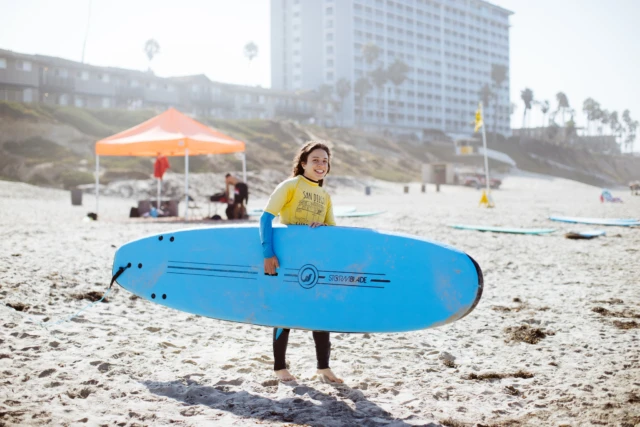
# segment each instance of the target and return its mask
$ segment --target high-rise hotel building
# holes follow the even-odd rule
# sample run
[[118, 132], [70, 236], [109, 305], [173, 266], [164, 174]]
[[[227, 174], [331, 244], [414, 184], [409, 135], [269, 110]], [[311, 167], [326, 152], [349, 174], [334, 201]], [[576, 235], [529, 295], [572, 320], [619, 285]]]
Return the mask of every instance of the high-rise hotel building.
[[[495, 114], [497, 113], [497, 132], [504, 134], [510, 133], [509, 68], [509, 17], [512, 12], [481, 0], [271, 0], [271, 80], [273, 89], [292, 91], [317, 89], [323, 85], [335, 86], [343, 78], [351, 82], [352, 89], [342, 102], [341, 123], [347, 126], [357, 125], [365, 128], [415, 132], [425, 129], [436, 129], [455, 134], [468, 134], [473, 132], [472, 122], [477, 108], [481, 88], [488, 83], [497, 94], [498, 106], [496, 113], [493, 99], [484, 112], [488, 130], [493, 130]], [[405, 80], [396, 86], [391, 80], [380, 87], [373, 85], [364, 98], [353, 91], [356, 82], [378, 68], [387, 69], [397, 59], [409, 66]], [[507, 70], [507, 78], [498, 89], [493, 86], [491, 75], [492, 64], [504, 65]], [[379, 57], [370, 64], [363, 56], [363, 45], [374, 44], [379, 48]]]

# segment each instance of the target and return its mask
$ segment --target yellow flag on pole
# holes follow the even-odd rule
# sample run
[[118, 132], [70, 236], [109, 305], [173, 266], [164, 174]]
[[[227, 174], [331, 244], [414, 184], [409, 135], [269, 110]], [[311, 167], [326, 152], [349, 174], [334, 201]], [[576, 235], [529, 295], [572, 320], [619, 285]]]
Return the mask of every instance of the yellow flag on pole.
[[474, 132], [477, 132], [483, 125], [483, 120], [481, 107], [479, 104], [479, 107], [477, 111], [476, 110], [475, 121], [475, 127]]

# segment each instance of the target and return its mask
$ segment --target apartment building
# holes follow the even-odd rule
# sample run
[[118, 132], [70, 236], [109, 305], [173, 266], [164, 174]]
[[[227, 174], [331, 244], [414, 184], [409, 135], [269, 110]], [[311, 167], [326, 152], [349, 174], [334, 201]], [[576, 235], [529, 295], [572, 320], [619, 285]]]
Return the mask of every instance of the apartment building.
[[328, 125], [334, 125], [336, 108], [333, 101], [321, 98], [315, 91], [278, 91], [262, 88], [214, 82], [204, 75], [165, 78], [146, 72], [109, 67], [94, 66], [60, 58], [40, 55], [29, 55], [0, 49], [0, 100], [41, 103], [86, 108], [151, 108], [162, 111], [169, 107], [174, 107], [188, 114], [196, 116], [242, 119], [256, 118], [263, 119], [288, 118], [301, 121], [313, 121]]
[[[347, 126], [358, 125], [366, 128], [416, 132], [426, 129], [437, 129], [448, 133], [467, 134], [473, 131], [471, 124], [479, 99], [479, 92], [485, 84], [493, 85], [491, 77], [492, 63], [509, 68], [509, 17], [512, 12], [481, 0], [271, 0], [271, 48], [272, 88], [280, 90], [316, 89], [323, 85], [335, 86], [340, 79], [346, 79], [354, 89], [358, 80], [364, 77], [370, 80], [371, 73], [378, 68], [385, 70], [397, 60], [409, 66], [405, 80], [398, 84], [389, 81], [377, 87], [372, 81], [372, 88], [363, 95], [352, 90], [345, 102], [342, 119]], [[509, 78], [495, 89], [499, 105], [496, 112], [492, 105], [485, 109], [485, 120], [492, 128], [497, 115], [497, 132], [510, 134], [509, 101]], [[379, 56], [369, 63], [363, 54], [363, 47], [370, 44], [379, 47]]]

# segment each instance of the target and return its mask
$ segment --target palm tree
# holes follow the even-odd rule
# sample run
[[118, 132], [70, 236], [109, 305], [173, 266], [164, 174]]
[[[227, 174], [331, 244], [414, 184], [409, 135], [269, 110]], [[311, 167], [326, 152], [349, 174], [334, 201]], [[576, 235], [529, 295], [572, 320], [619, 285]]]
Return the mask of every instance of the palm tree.
[[600, 128], [600, 134], [601, 134], [605, 133], [604, 128], [604, 127], [609, 125], [610, 119], [610, 114], [608, 110], [604, 109], [599, 111], [599, 120], [602, 126]]
[[333, 86], [324, 84], [317, 89], [316, 93], [316, 97], [319, 103], [318, 111], [319, 113], [319, 121], [322, 126], [324, 124], [324, 120], [326, 108], [326, 104], [333, 101]]
[[563, 92], [559, 92], [556, 94], [556, 98], [558, 103], [558, 110], [556, 111], [560, 111], [562, 116], [562, 126], [565, 126], [565, 122], [564, 117], [565, 111], [570, 108], [569, 102], [567, 96]]
[[[492, 64], [491, 75], [495, 90], [494, 91], [494, 132], [496, 142], [497, 140], [497, 134], [498, 112], [500, 108], [500, 99], [499, 94], [502, 83], [507, 79], [507, 67], [503, 65], [497, 64]], [[488, 102], [486, 105], [488, 106]]]
[[145, 52], [149, 62], [149, 69], [151, 69], [150, 64], [152, 60], [160, 51], [160, 46], [158, 42], [154, 39], [150, 39], [145, 43], [144, 50]]
[[630, 114], [629, 110], [625, 110], [622, 115], [623, 122], [625, 123], [625, 130], [626, 136], [624, 142], [626, 148], [628, 152], [633, 151], [633, 147], [636, 136], [636, 132], [640, 122], [632, 120]]
[[250, 67], [252, 61], [258, 54], [258, 46], [252, 41], [247, 43], [244, 47], [244, 55], [249, 61], [249, 65]]
[[588, 134], [591, 134], [590, 126], [592, 121], [596, 120], [597, 116], [597, 112], [599, 111], [600, 107], [599, 103], [595, 101], [595, 100], [591, 98], [587, 98], [583, 103], [583, 111], [587, 117], [587, 128]]
[[370, 42], [362, 46], [362, 53], [366, 63], [368, 64], [369, 68], [371, 68], [371, 66], [378, 58], [381, 52], [381, 48], [374, 43]]
[[546, 128], [547, 124], [546, 117], [550, 109], [550, 105], [548, 100], [544, 100], [544, 101], [538, 103], [538, 104], [543, 115], [543, 128]]
[[609, 123], [611, 135], [614, 136], [619, 130], [620, 123], [619, 120], [617, 111], [614, 111], [609, 114]]
[[351, 82], [345, 78], [342, 78], [336, 82], [336, 92], [338, 96], [341, 100], [342, 124], [344, 127], [344, 101], [351, 91]]
[[528, 88], [525, 88], [525, 89], [521, 91], [521, 98], [525, 105], [523, 116], [523, 122], [522, 129], [524, 130], [526, 127], [526, 121], [527, 111], [531, 109], [534, 97], [533, 94], [532, 90]]
[[407, 78], [407, 74], [409, 70], [409, 66], [401, 60], [397, 59], [389, 66], [388, 72], [388, 76], [389, 80], [393, 83], [396, 100], [396, 113], [399, 103], [399, 87]]
[[389, 78], [388, 72], [381, 66], [377, 66], [379, 67], [369, 73], [373, 83], [376, 88], [378, 97], [378, 115], [380, 111], [384, 112], [384, 105], [380, 105], [381, 103], [380, 101], [384, 102], [384, 98], [381, 98], [380, 95], [381, 90]]
[[[362, 46], [362, 52], [365, 62], [367, 63], [368, 73], [373, 80], [373, 73], [375, 72], [373, 68], [373, 64], [377, 61], [381, 53], [381, 48], [374, 43], [370, 42]], [[380, 87], [384, 86], [384, 82], [379, 86], [374, 82], [377, 89], [377, 97], [380, 98]], [[380, 101], [378, 98], [377, 105], [377, 109], [380, 110]], [[377, 111], [376, 114], [380, 114]], [[381, 78], [381, 76], [378, 77]]]
[[366, 96], [372, 88], [372, 86], [368, 78], [364, 77], [360, 77], [355, 83], [354, 88], [354, 92], [356, 96], [358, 103], [360, 106], [360, 121], [362, 121], [364, 116], [364, 103]]
[[493, 93], [489, 85], [485, 84], [481, 89], [479, 92], [479, 96], [481, 101], [483, 105], [483, 109], [488, 108], [488, 107], [491, 97], [493, 97]]

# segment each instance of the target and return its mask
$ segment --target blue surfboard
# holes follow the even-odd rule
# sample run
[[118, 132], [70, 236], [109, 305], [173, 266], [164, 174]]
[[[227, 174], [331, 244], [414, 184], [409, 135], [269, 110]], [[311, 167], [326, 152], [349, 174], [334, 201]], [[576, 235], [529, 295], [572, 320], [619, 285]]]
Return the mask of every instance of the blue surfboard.
[[613, 226], [640, 226], [640, 220], [629, 218], [613, 218], [609, 219], [605, 218], [592, 218], [574, 217], [554, 216], [550, 216], [549, 219], [553, 221], [582, 224], [596, 225]]
[[567, 232], [565, 235], [566, 238], [573, 239], [592, 239], [598, 237], [603, 236], [607, 233], [603, 230], [584, 230], [586, 231], [572, 232]]
[[556, 230], [554, 229], [540, 229], [512, 228], [498, 227], [486, 226], [472, 225], [454, 224], [449, 226], [456, 229], [471, 230], [486, 232], [506, 233], [513, 234], [523, 234], [536, 235], [552, 233]]
[[472, 258], [457, 249], [416, 237], [360, 228], [291, 226], [274, 227], [274, 247], [280, 263], [277, 276], [264, 275], [262, 251], [257, 227], [230, 226], [174, 231], [151, 236], [127, 243], [117, 250], [113, 266], [114, 275], [122, 267], [130, 266], [117, 279], [118, 284], [141, 298], [178, 310], [217, 319], [272, 327], [343, 332], [399, 332], [423, 329], [446, 324], [462, 318], [474, 309], [482, 296], [483, 280], [481, 269]]

